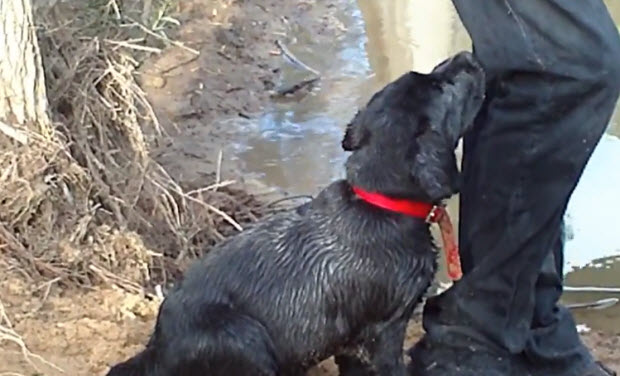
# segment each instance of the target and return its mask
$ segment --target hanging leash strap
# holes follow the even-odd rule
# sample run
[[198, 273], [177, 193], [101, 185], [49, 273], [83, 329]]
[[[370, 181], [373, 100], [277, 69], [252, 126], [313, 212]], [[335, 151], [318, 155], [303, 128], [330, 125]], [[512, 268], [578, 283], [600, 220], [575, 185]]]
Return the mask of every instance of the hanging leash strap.
[[460, 260], [459, 250], [453, 225], [447, 210], [442, 206], [433, 205], [428, 203], [415, 201], [404, 199], [396, 199], [374, 192], [369, 192], [357, 187], [352, 188], [357, 197], [370, 204], [383, 209], [403, 214], [417, 218], [425, 219], [427, 223], [437, 223], [440, 229], [447, 267], [447, 273], [450, 279], [454, 281], [459, 280], [462, 276], [462, 270]]

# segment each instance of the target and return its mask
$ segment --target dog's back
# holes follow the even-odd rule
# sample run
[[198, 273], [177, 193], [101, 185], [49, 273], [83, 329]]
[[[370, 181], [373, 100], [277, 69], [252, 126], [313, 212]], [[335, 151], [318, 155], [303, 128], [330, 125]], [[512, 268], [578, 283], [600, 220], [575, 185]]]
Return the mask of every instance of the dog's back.
[[[176, 289], [169, 294], [161, 307], [154, 335], [146, 350], [134, 358], [114, 368], [108, 376], [233, 375], [279, 375], [300, 374], [311, 365], [340, 350], [359, 335], [359, 330], [367, 324], [380, 322], [387, 313], [410, 309], [413, 297], [425, 288], [434, 270], [434, 258], [426, 225], [410, 231], [400, 231], [401, 220], [385, 217], [379, 212], [368, 213], [365, 205], [357, 202], [344, 180], [329, 185], [311, 204], [275, 216], [221, 244], [202, 260], [192, 265]], [[418, 227], [414, 220], [403, 219], [407, 226]], [[358, 236], [372, 228], [374, 235], [370, 237]], [[392, 249], [389, 254], [377, 250], [385, 247]], [[400, 264], [407, 264], [410, 268], [398, 270]], [[403, 284], [410, 287], [399, 291]], [[418, 283], [412, 276], [421, 278]]]

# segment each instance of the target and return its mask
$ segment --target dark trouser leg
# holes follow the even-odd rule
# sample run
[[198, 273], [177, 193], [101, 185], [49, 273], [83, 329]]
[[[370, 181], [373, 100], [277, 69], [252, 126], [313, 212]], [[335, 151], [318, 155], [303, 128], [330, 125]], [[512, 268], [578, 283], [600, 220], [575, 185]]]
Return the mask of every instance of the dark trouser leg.
[[551, 251], [545, 260], [540, 274], [536, 283], [535, 307], [533, 317], [531, 334], [525, 349], [524, 356], [537, 372], [537, 374], [544, 375], [561, 374], [565, 369], [569, 369], [577, 364], [586, 364], [592, 361], [590, 354], [580, 341], [572, 316], [566, 307], [557, 305], [562, 293], [563, 275], [563, 236], [558, 236]]
[[[528, 354], [534, 368], [547, 361], [557, 364], [558, 374], [572, 374], [592, 361], [579, 342], [568, 312], [555, 308], [557, 282], [542, 271], [544, 263], [557, 241], [566, 205], [586, 163], [609, 121], [620, 90], [620, 37], [601, 0], [564, 1], [560, 0], [453, 0], [474, 42], [474, 52], [484, 65], [489, 77], [487, 101], [476, 122], [474, 130], [464, 139], [463, 184], [461, 195], [460, 243], [465, 277], [443, 295], [428, 301], [424, 318], [427, 340], [434, 343], [471, 349], [476, 346], [502, 354]], [[543, 344], [569, 350], [556, 352], [551, 348], [542, 349]], [[423, 352], [414, 352], [414, 357], [424, 358]]]

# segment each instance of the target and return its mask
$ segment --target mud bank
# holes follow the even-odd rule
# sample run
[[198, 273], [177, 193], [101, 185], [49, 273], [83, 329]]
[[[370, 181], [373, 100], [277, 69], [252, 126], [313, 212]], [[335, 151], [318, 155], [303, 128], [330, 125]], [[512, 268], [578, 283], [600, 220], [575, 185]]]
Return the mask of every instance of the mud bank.
[[[109, 365], [133, 355], [142, 348], [152, 330], [159, 302], [146, 300], [140, 296], [113, 289], [105, 289], [82, 293], [77, 292], [61, 294], [55, 293], [44, 299], [45, 289], [36, 290], [14, 280], [9, 283], [3, 282], [0, 294], [5, 302], [5, 307], [12, 318], [14, 328], [21, 335], [32, 351], [63, 369], [64, 373], [47, 365], [31, 356], [31, 361], [38, 367], [38, 371], [26, 361], [16, 346], [2, 345], [0, 353], [0, 372], [14, 372], [26, 375], [38, 374], [48, 376], [75, 375], [104, 375]], [[620, 371], [620, 332], [592, 332], [583, 334], [584, 341], [593, 349], [595, 355], [616, 371]], [[309, 376], [338, 376], [337, 369], [331, 360], [327, 360], [309, 372]], [[405, 348], [410, 347], [423, 334], [419, 322], [413, 320], [408, 329]], [[35, 293], [29, 298], [24, 298], [24, 292]]]

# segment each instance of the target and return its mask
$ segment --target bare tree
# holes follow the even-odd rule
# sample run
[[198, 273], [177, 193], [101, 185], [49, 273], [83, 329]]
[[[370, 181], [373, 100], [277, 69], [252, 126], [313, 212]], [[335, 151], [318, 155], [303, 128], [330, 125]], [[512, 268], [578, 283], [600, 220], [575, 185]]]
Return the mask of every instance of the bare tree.
[[48, 113], [48, 106], [41, 57], [34, 24], [31, 0], [0, 0], [0, 131], [9, 137], [23, 144], [28, 143], [28, 134], [34, 132], [48, 139], [53, 137], [53, 130]]

